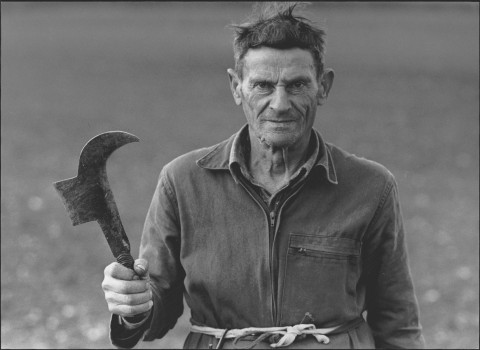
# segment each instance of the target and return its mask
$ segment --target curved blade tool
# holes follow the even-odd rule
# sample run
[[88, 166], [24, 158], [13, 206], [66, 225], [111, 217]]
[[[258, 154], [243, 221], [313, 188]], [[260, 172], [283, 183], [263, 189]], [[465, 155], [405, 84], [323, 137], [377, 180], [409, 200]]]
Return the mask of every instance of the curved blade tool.
[[74, 226], [91, 221], [98, 221], [113, 254], [119, 263], [131, 269], [134, 261], [130, 253], [130, 244], [122, 224], [116, 204], [108, 182], [106, 171], [106, 162], [109, 156], [117, 149], [126, 144], [140, 141], [135, 135], [121, 131], [110, 131], [98, 135], [87, 142], [81, 152], [79, 162], [78, 173], [76, 177], [53, 183], [62, 200]]

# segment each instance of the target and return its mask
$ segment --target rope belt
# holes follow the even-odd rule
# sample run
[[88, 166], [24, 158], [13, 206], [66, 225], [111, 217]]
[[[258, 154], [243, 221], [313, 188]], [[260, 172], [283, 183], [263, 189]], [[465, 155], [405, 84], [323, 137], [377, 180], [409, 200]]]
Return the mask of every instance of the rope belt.
[[220, 329], [203, 326], [191, 325], [191, 332], [204, 334], [214, 336], [221, 341], [217, 344], [217, 348], [223, 344], [224, 339], [230, 339], [234, 338], [234, 345], [242, 338], [253, 335], [258, 335], [249, 348], [254, 346], [264, 339], [273, 335], [278, 335], [282, 336], [279, 340], [269, 345], [274, 348], [281, 347], [285, 347], [293, 343], [297, 336], [313, 335], [319, 343], [328, 344], [330, 340], [326, 335], [336, 330], [342, 326], [340, 325], [335, 327], [325, 328], [316, 328], [314, 324], [299, 324], [294, 326], [257, 328], [255, 327], [239, 329]]

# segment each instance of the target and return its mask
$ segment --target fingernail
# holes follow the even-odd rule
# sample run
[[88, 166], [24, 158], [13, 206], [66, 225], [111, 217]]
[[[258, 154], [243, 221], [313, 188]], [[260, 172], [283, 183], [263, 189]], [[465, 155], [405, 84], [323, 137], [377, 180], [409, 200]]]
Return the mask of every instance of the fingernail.
[[153, 301], [149, 301], [149, 309], [151, 309], [153, 305]]
[[145, 273], [146, 269], [143, 265], [136, 265], [137, 269], [141, 270], [142, 274]]

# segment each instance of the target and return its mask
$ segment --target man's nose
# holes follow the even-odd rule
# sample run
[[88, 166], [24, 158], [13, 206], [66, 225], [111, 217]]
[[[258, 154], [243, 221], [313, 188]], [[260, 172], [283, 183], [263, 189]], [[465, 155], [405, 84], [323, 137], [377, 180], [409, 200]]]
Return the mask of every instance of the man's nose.
[[284, 87], [277, 87], [273, 93], [272, 94], [272, 99], [271, 99], [269, 107], [273, 110], [278, 113], [289, 111], [291, 107], [291, 105], [288, 94]]

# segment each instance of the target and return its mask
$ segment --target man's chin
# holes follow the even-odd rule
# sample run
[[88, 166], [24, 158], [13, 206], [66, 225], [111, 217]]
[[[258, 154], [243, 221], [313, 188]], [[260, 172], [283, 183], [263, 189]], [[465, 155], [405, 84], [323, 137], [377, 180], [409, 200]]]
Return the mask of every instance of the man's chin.
[[270, 148], [270, 147], [281, 148], [289, 147], [295, 144], [296, 139], [296, 135], [290, 133], [286, 133], [268, 132], [270, 133], [266, 133], [260, 137], [260, 142]]

